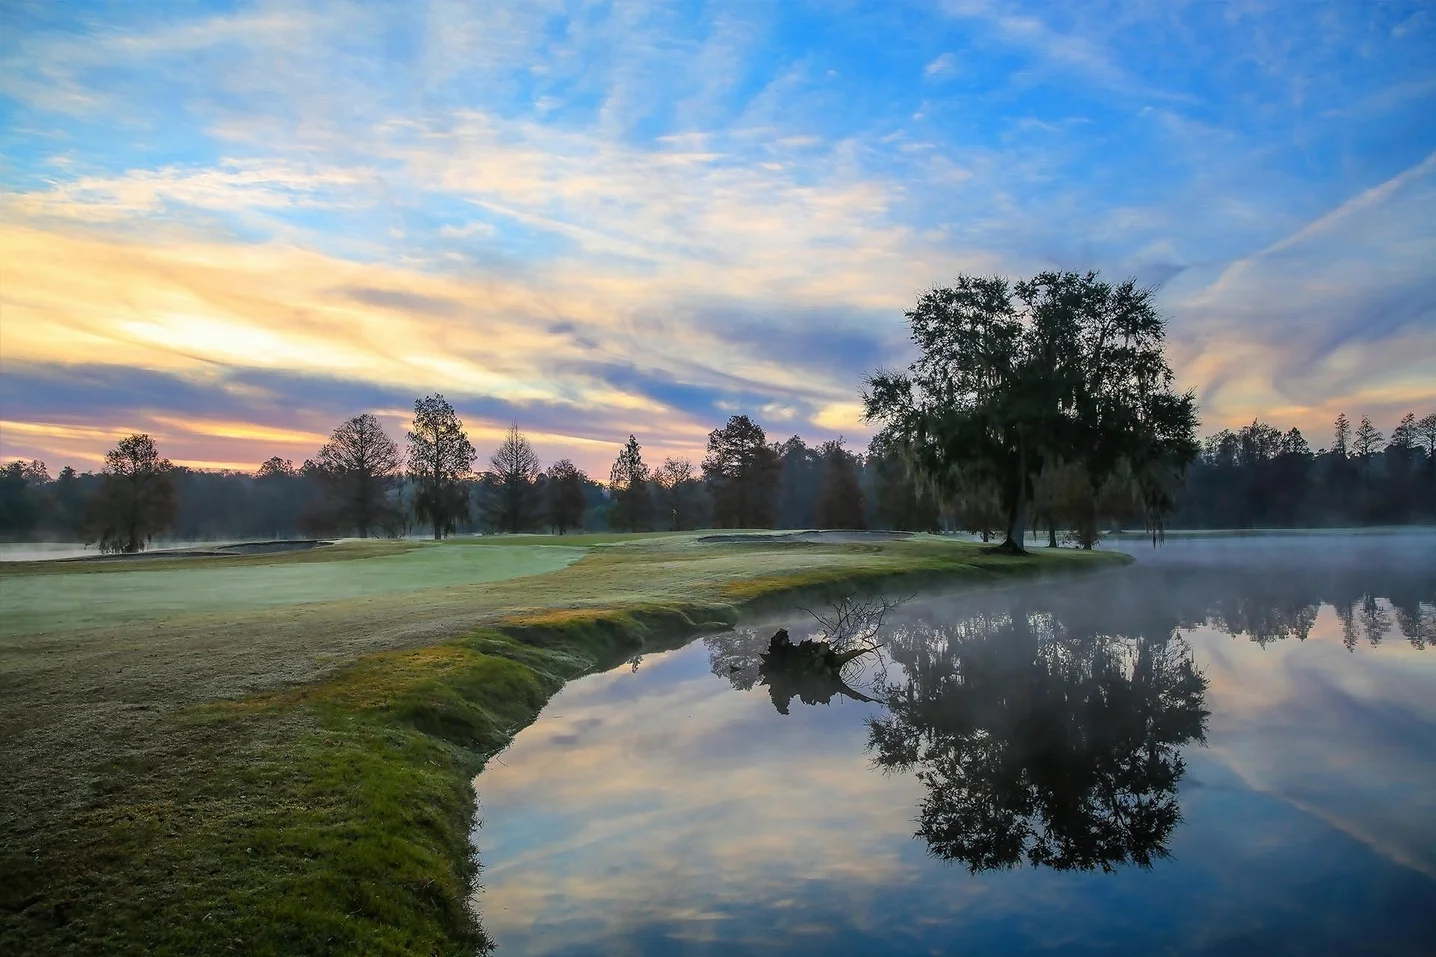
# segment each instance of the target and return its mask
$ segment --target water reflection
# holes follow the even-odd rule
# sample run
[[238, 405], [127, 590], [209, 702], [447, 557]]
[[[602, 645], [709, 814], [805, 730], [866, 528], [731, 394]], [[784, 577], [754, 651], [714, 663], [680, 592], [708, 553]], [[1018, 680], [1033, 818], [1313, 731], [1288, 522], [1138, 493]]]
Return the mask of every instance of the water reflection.
[[1006, 615], [975, 617], [952, 627], [909, 627], [889, 641], [889, 649], [903, 676], [883, 680], [884, 715], [871, 720], [869, 747], [879, 768], [914, 772], [926, 789], [919, 816], [919, 833], [936, 856], [966, 864], [974, 872], [1026, 863], [1062, 870], [1105, 870], [1129, 862], [1145, 867], [1167, 854], [1167, 839], [1180, 818], [1176, 788], [1185, 770], [1180, 747], [1204, 739], [1204, 681], [1184, 640], [1168, 636], [1071, 635], [1056, 615], [1017, 601]]
[[1169, 627], [1142, 635], [1140, 622], [1067, 625], [1056, 608], [1035, 606], [1019, 594], [1005, 608], [985, 610], [953, 625], [916, 624], [897, 628], [886, 638], [884, 667], [872, 674], [873, 696], [854, 690], [843, 680], [802, 671], [788, 674], [763, 655], [768, 641], [758, 629], [706, 639], [712, 671], [741, 691], [765, 684], [776, 709], [785, 715], [794, 696], [806, 704], [827, 704], [837, 695], [882, 704], [882, 714], [870, 719], [868, 748], [879, 769], [913, 773], [926, 789], [917, 831], [937, 857], [964, 863], [974, 872], [1026, 863], [1062, 870], [1109, 870], [1125, 862], [1146, 866], [1167, 854], [1167, 837], [1180, 818], [1176, 789], [1185, 769], [1179, 748], [1203, 737], [1205, 680], [1193, 663], [1190, 647]]
[[917, 833], [936, 857], [963, 864], [974, 873], [1026, 864], [1062, 870], [1111, 870], [1126, 863], [1146, 868], [1167, 855], [1169, 836], [1182, 817], [1176, 791], [1186, 769], [1182, 748], [1205, 741], [1207, 683], [1182, 633], [1203, 626], [1265, 646], [1275, 641], [1308, 639], [1324, 604], [1335, 609], [1348, 652], [1363, 641], [1374, 648], [1394, 632], [1422, 651], [1436, 636], [1436, 584], [1429, 569], [1380, 563], [1329, 562], [1300, 554], [1304, 574], [1284, 573], [1280, 566], [1299, 556], [1289, 551], [1266, 555], [1267, 576], [1228, 562], [1160, 563], [1132, 570], [1114, 584], [1111, 600], [1093, 602], [1090, 584], [1063, 584], [968, 596], [964, 617], [943, 625], [922, 621], [896, 626], [885, 637], [879, 665], [865, 675], [853, 668], [840, 678], [778, 667], [765, 654], [772, 636], [765, 628], [705, 638], [711, 671], [741, 691], [765, 686], [778, 713], [788, 715], [794, 697], [806, 705], [828, 705], [838, 696], [882, 705], [882, 713], [869, 720], [868, 752], [881, 770], [913, 774], [927, 790], [919, 809]]
[[1240, 551], [1179, 543], [1109, 577], [924, 598], [901, 608], [888, 625], [882, 666], [843, 674], [842, 687], [786, 684], [760, 657], [780, 624], [798, 640], [821, 629], [800, 619], [726, 635], [572, 683], [477, 781], [484, 827], [476, 833], [485, 888], [477, 903], [501, 954], [1101, 952], [1228, 953], [1427, 953], [1436, 922], [1428, 906], [1436, 880], [1436, 658], [1427, 646], [1436, 612], [1436, 535], [1408, 550], [1333, 537], [1320, 543], [1244, 543]]

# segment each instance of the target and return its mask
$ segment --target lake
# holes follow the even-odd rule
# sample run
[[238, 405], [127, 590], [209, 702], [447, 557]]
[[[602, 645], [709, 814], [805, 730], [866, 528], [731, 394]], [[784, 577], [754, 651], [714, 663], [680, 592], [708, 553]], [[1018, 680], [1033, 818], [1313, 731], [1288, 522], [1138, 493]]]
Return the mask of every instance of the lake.
[[944, 954], [949, 953], [1432, 954], [1436, 927], [1436, 533], [1171, 539], [1159, 550], [1126, 542], [1138, 563], [1091, 577], [913, 597], [884, 620], [882, 661], [849, 668], [844, 686], [798, 686], [762, 673], [758, 657], [779, 625], [798, 639], [820, 631], [806, 613], [702, 639], [569, 684], [476, 780], [480, 804], [474, 839], [482, 868], [475, 904], [499, 954]]

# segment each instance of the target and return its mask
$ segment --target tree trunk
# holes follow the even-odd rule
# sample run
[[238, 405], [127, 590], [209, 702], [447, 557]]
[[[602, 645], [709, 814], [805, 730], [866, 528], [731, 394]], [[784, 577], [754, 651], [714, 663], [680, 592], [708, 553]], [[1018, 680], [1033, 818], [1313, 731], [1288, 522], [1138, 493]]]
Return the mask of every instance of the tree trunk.
[[1027, 480], [1025, 446], [1019, 439], [1019, 455], [1016, 496], [1013, 506], [1009, 511], [1006, 538], [1001, 547], [1002, 551], [1014, 554], [1025, 554], [1024, 541], [1027, 504], [1026, 484]]
[[1055, 525], [1049, 521], [1048, 528], [1048, 548], [1055, 548], [1059, 546], [1055, 535]]

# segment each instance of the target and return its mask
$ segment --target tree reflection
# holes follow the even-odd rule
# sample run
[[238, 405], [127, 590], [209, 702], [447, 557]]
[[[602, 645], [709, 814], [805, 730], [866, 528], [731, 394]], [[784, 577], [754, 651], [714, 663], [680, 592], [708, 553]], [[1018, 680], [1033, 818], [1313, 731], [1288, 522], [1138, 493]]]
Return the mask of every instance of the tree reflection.
[[1101, 583], [1059, 583], [963, 596], [959, 620], [937, 623], [920, 612], [881, 636], [883, 661], [875, 673], [824, 679], [774, 668], [768, 628], [707, 639], [712, 669], [742, 691], [766, 686], [776, 709], [787, 715], [794, 697], [807, 704], [828, 703], [839, 696], [877, 703], [881, 708], [869, 721], [869, 750], [880, 769], [912, 773], [926, 788], [917, 819], [919, 834], [934, 854], [977, 871], [1028, 865], [1065, 870], [1112, 870], [1127, 864], [1148, 867], [1168, 854], [1168, 840], [1181, 817], [1177, 790], [1185, 770], [1183, 746], [1204, 740], [1206, 680], [1195, 664], [1183, 630], [1208, 627], [1261, 644], [1310, 637], [1324, 605], [1334, 608], [1346, 647], [1377, 646], [1398, 633], [1419, 650], [1436, 640], [1436, 570], [1421, 562], [1405, 565], [1314, 559], [1303, 551], [1300, 569], [1271, 567], [1256, 575], [1250, 562], [1140, 566]]
[[729, 681], [736, 690], [746, 691], [760, 684], [768, 689], [774, 707], [780, 714], [789, 715], [792, 699], [796, 697], [805, 705], [828, 704], [837, 696], [870, 703], [876, 700], [849, 686], [841, 676], [785, 667], [767, 657], [774, 636], [766, 631], [739, 630], [729, 634], [714, 636], [704, 639], [710, 658], [710, 668], [714, 674]]
[[1166, 630], [1155, 637], [1073, 634], [1051, 610], [1016, 606], [1004, 613], [988, 613], [954, 626], [913, 628], [893, 637], [888, 648], [903, 674], [886, 682], [879, 696], [887, 713], [870, 721], [870, 748], [879, 767], [913, 772], [928, 790], [920, 809], [919, 832], [936, 856], [965, 863], [973, 872], [1027, 863], [1065, 870], [1110, 870], [1126, 862], [1146, 866], [1167, 854], [1166, 841], [1180, 817], [1176, 789], [1185, 769], [1179, 748], [1204, 736], [1204, 681], [1183, 641]]

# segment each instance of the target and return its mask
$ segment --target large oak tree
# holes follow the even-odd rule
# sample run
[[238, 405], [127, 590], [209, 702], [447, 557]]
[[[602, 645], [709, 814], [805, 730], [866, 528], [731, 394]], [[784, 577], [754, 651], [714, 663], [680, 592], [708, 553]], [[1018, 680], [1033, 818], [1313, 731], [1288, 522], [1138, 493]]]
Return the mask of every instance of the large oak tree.
[[996, 493], [1006, 517], [1005, 550], [1021, 552], [1034, 481], [1046, 464], [1080, 462], [1096, 490], [1121, 470], [1130, 475], [1150, 527], [1159, 532], [1185, 467], [1196, 454], [1194, 396], [1176, 393], [1164, 352], [1165, 322], [1154, 306], [1153, 292], [1128, 281], [1112, 287], [1093, 273], [1047, 273], [1014, 284], [1002, 277], [959, 276], [953, 286], [930, 290], [907, 315], [920, 355], [905, 371], [881, 371], [869, 377], [863, 396], [868, 420], [880, 423], [927, 485], [952, 500], [988, 487]]

